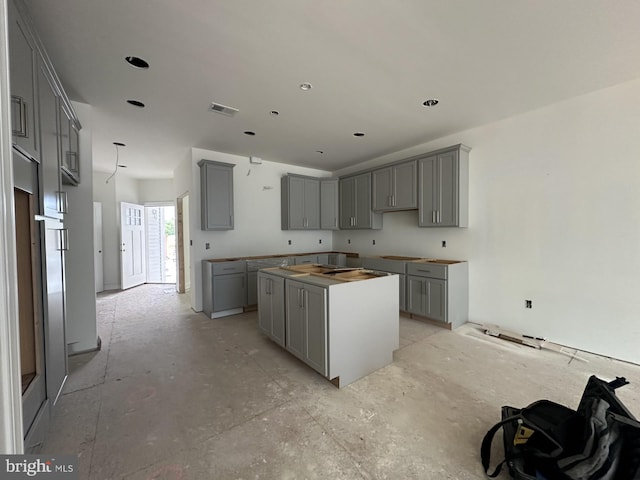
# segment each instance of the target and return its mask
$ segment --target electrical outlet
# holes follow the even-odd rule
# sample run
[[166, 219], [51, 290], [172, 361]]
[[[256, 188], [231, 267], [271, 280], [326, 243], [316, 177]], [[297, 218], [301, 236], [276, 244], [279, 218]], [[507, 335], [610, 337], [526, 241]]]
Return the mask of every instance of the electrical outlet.
[[292, 245], [292, 240], [288, 240], [288, 245]]
[[532, 307], [532, 300], [525, 300], [525, 308], [531, 309]]
[[319, 239], [319, 244], [322, 244], [322, 239]]
[[442, 242], [442, 247], [445, 248], [446, 248], [447, 244], [447, 243], [444, 239]]
[[376, 243], [375, 239], [373, 239], [372, 242], [373, 245], [377, 244]]
[[206, 250], [210, 249], [210, 243], [208, 242], [206, 243], [205, 244], [205, 249], [208, 249]]
[[351, 244], [351, 240], [349, 238], [348, 240], [348, 244]]

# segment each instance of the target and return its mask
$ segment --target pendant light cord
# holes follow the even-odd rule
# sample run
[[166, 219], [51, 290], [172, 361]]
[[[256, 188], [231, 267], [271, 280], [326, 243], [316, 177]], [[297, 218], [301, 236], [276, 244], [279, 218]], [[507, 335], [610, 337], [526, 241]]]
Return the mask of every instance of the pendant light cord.
[[119, 145], [115, 143], [114, 144], [114, 145], [116, 149], [116, 160], [115, 169], [113, 173], [108, 177], [105, 183], [108, 184], [111, 179], [115, 176], [118, 170], [119, 164], [119, 148], [118, 150]]

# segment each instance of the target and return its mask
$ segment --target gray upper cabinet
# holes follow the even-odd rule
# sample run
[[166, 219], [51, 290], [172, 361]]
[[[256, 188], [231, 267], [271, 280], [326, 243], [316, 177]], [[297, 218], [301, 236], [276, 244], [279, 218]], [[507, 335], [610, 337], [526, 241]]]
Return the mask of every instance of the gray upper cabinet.
[[234, 215], [233, 211], [234, 207], [233, 194], [233, 170], [234, 164], [223, 163], [203, 159], [197, 163], [200, 168], [201, 186], [201, 230], [232, 230], [234, 227]]
[[372, 212], [371, 189], [371, 172], [364, 173], [339, 179], [340, 229], [382, 229], [382, 214]]
[[38, 132], [38, 112], [36, 100], [37, 90], [36, 75], [38, 52], [33, 38], [26, 25], [22, 20], [12, 1], [8, 1], [8, 29], [10, 53], [10, 71], [12, 134], [13, 144], [18, 147], [21, 151], [36, 160], [40, 160], [40, 154]]
[[290, 174], [281, 178], [281, 230], [315, 230], [320, 229], [320, 183], [319, 179], [295, 175]]
[[373, 210], [377, 212], [418, 209], [417, 197], [417, 161], [414, 161], [402, 163], [386, 167], [372, 172], [372, 194]]
[[66, 193], [62, 193], [61, 188], [60, 163], [59, 159], [60, 151], [60, 137], [58, 129], [58, 118], [59, 98], [56, 94], [54, 86], [45, 66], [39, 62], [38, 74], [39, 125], [41, 138], [41, 150], [42, 214], [49, 217], [61, 218], [66, 211]]
[[458, 145], [452, 148], [432, 153], [418, 161], [419, 169], [419, 227], [468, 227], [468, 154], [470, 149], [463, 145]]
[[63, 184], [76, 185], [80, 182], [79, 161], [79, 136], [77, 127], [74, 123], [72, 115], [68, 111], [65, 105], [61, 103], [59, 111], [60, 139], [61, 148], [60, 167], [62, 174], [62, 180]]
[[339, 215], [339, 196], [338, 179], [320, 179], [320, 216], [321, 214], [320, 228], [324, 230], [337, 230], [339, 227], [338, 223]]

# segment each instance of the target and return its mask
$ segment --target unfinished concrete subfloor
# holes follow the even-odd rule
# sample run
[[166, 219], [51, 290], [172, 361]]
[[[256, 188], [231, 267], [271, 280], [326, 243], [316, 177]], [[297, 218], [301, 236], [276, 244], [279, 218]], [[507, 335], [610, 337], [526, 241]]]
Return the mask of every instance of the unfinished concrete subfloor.
[[[609, 380], [622, 375], [632, 382], [617, 393], [635, 415], [640, 417], [640, 367], [580, 352], [586, 363], [555, 352], [536, 350], [487, 336], [470, 323], [452, 332], [401, 316], [400, 321], [400, 346], [392, 364], [340, 390], [258, 332], [256, 312], [212, 320], [189, 309], [187, 296], [177, 294], [171, 285], [145, 285], [123, 292], [98, 295], [98, 324], [103, 350], [70, 358], [70, 376], [55, 410], [49, 434], [41, 450], [44, 454], [78, 453], [80, 479], [161, 479], [165, 480], [242, 479], [485, 479], [479, 458], [480, 441], [487, 430], [499, 420], [501, 405], [523, 406], [545, 397], [575, 408], [590, 374]], [[499, 455], [501, 440], [496, 440], [495, 451]]]

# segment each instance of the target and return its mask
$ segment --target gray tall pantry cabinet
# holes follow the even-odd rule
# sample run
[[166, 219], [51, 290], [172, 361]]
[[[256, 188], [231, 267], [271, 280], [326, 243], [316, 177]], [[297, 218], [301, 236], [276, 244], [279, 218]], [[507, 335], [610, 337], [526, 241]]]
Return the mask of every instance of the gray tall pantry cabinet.
[[[20, 248], [17, 257], [19, 274], [18, 299], [22, 386], [23, 420], [25, 452], [35, 453], [44, 439], [52, 410], [63, 387], [67, 374], [65, 254], [69, 247], [68, 232], [64, 223], [64, 215], [68, 209], [66, 193], [62, 191], [62, 166], [78, 166], [78, 133], [81, 127], [72, 106], [38, 37], [34, 31], [26, 9], [21, 0], [8, 0], [8, 25], [12, 139], [14, 175], [14, 191], [17, 245], [32, 247]], [[70, 184], [79, 183], [79, 172], [74, 171], [75, 179]]]
[[232, 230], [234, 226], [233, 171], [235, 164], [231, 164], [202, 159], [197, 163], [200, 168], [201, 188], [201, 230]]

